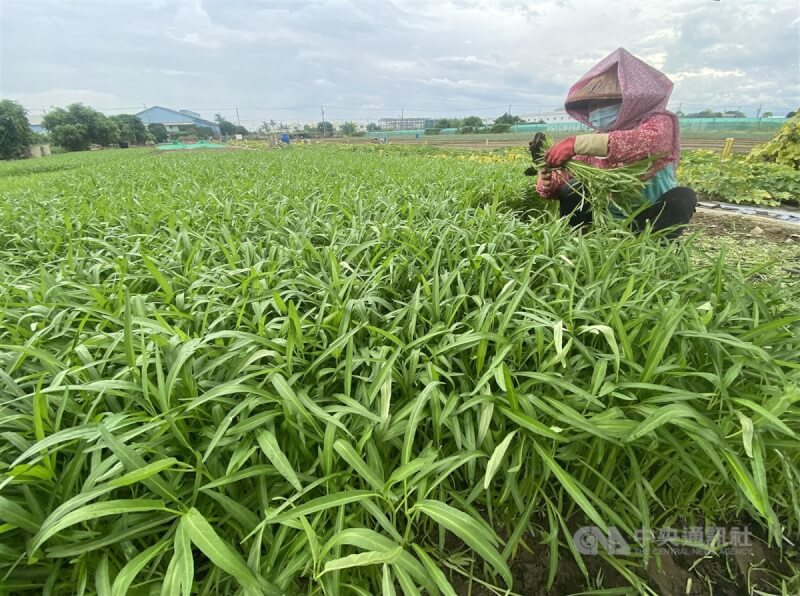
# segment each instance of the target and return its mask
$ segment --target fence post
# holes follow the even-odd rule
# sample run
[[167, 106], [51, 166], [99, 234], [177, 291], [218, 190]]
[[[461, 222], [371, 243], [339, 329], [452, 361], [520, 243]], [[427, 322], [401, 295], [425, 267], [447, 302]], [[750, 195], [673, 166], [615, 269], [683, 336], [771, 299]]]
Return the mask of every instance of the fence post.
[[734, 138], [726, 138], [724, 146], [722, 151], [721, 158], [723, 160], [730, 158], [733, 148]]

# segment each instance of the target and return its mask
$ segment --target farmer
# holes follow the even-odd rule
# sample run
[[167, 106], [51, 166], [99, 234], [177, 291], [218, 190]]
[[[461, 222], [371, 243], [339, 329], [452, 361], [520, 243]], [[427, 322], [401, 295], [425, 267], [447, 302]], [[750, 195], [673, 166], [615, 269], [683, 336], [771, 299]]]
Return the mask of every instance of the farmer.
[[[645, 208], [634, 217], [633, 228], [640, 231], [650, 221], [654, 230], [670, 228], [669, 237], [679, 236], [695, 211], [696, 195], [691, 189], [676, 186], [675, 173], [679, 160], [679, 123], [676, 115], [665, 109], [674, 84], [663, 74], [621, 48], [601, 61], [572, 86], [566, 99], [565, 108], [571, 117], [589, 126], [597, 132], [570, 137], [553, 145], [545, 156], [548, 167], [557, 168], [570, 159], [576, 159], [600, 168], [614, 168], [649, 158], [656, 158], [644, 178], [647, 183], [643, 193], [643, 206], [632, 205], [632, 211]], [[582, 201], [566, 171], [556, 169], [552, 171], [539, 171], [536, 189], [542, 197], [558, 199], [560, 216], [569, 216], [572, 226], [586, 226], [593, 220], [589, 201]]]

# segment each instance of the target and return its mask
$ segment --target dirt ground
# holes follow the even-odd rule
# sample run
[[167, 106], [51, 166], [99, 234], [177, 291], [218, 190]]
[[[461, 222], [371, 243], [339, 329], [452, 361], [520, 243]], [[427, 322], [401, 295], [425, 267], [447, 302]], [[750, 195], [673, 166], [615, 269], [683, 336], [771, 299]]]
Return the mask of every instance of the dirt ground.
[[[708, 235], [716, 236], [721, 235], [738, 235], [744, 237], [760, 237], [767, 241], [780, 243], [800, 241], [800, 225], [781, 221], [762, 216], [739, 214], [719, 209], [712, 209], [699, 206], [692, 222], [692, 226], [701, 229]], [[761, 228], [762, 233], [752, 231], [756, 227]]]
[[698, 259], [707, 263], [716, 259], [719, 253], [724, 250], [727, 259], [738, 264], [760, 278], [779, 278], [800, 284], [800, 225], [785, 222], [761, 216], [737, 214], [722, 210], [699, 207], [686, 233], [697, 233], [697, 245], [701, 250]]
[[[638, 573], [632, 568], [622, 569], [639, 577], [643, 592], [663, 596], [724, 596], [800, 594], [800, 554], [795, 546], [785, 544], [783, 550], [768, 544], [765, 536], [749, 535], [748, 544], [720, 550], [716, 553], [662, 544], [657, 546], [658, 554], [652, 554], [645, 572]], [[572, 555], [563, 545], [560, 549], [557, 569], [551, 589], [547, 589], [549, 570], [550, 549], [544, 529], [525, 537], [511, 565], [515, 588], [510, 592], [494, 588], [491, 579], [478, 579], [482, 574], [479, 564], [465, 565], [470, 553], [456, 540], [452, 540], [453, 553], [450, 568], [461, 567], [466, 573], [449, 573], [451, 581], [458, 595], [471, 596], [511, 595], [528, 596], [563, 596], [596, 593], [610, 595], [637, 593], [617, 568], [601, 555], [583, 555], [589, 579], [585, 577]], [[742, 520], [738, 527], [755, 527], [753, 523]], [[630, 559], [638, 562], [642, 555], [630, 555]], [[544, 527], [544, 519], [537, 526]]]

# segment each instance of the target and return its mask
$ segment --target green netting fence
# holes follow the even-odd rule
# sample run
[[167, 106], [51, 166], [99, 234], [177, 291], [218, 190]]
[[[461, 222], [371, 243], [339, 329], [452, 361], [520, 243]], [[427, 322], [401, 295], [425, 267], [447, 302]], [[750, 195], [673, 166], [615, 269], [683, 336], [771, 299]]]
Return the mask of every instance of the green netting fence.
[[[782, 118], [680, 118], [681, 133], [690, 136], [708, 136], [714, 138], [727, 136], [742, 137], [768, 138], [775, 134], [786, 121]], [[509, 132], [499, 134], [532, 134], [538, 132], [565, 133], [578, 133], [591, 130], [579, 122], [569, 121], [539, 124], [523, 124], [513, 125]], [[416, 138], [433, 137], [443, 135], [454, 135], [459, 134], [459, 129], [453, 128], [445, 128], [435, 135], [425, 134], [425, 130], [378, 131], [366, 133], [368, 137], [375, 138]], [[476, 129], [470, 133], [490, 135], [486, 126], [483, 130]]]
[[213, 143], [202, 141], [194, 143], [183, 143], [175, 142], [158, 145], [156, 149], [163, 150], [181, 150], [204, 149], [216, 149], [225, 148], [227, 145], [220, 143]]

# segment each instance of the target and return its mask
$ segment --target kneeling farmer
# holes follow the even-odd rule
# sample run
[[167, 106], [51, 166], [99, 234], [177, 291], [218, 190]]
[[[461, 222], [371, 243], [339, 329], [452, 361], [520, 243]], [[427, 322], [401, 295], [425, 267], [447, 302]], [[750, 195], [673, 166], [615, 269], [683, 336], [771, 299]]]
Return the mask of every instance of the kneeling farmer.
[[[644, 177], [647, 182], [642, 199], [648, 206], [634, 219], [634, 229], [642, 229], [649, 220], [655, 230], [678, 226], [668, 236], [679, 236], [695, 211], [696, 195], [691, 189], [676, 186], [675, 173], [680, 157], [679, 124], [677, 116], [665, 109], [673, 87], [672, 82], [662, 73], [620, 48], [600, 62], [571, 87], [564, 107], [571, 117], [599, 132], [568, 138], [552, 146], [545, 156], [548, 166], [556, 169], [569, 159], [576, 159], [600, 168], [615, 168], [651, 157], [656, 159]], [[583, 226], [592, 222], [591, 207], [575, 190], [568, 174], [561, 170], [538, 172], [537, 190], [542, 197], [559, 199], [561, 216], [569, 216], [572, 226]], [[642, 206], [630, 205], [631, 212]]]

